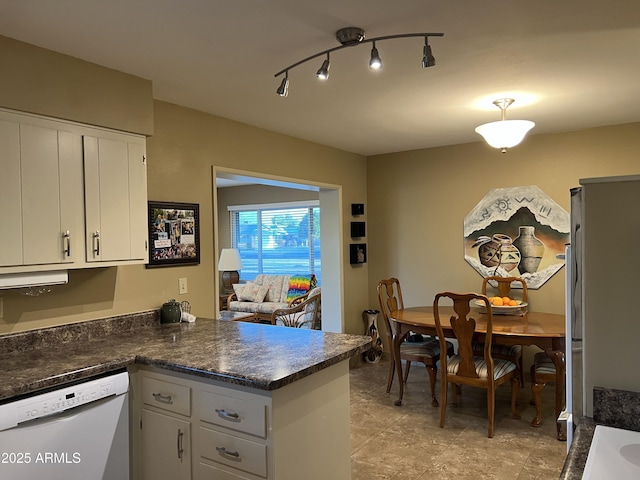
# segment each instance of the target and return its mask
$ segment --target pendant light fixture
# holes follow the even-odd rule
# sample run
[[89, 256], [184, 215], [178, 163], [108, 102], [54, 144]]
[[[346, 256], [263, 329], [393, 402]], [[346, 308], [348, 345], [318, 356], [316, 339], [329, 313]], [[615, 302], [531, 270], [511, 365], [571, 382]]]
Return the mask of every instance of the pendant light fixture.
[[432, 53], [432, 49], [428, 42], [429, 37], [443, 37], [444, 33], [415, 33], [388, 35], [365, 40], [365, 32], [361, 28], [353, 27], [347, 27], [341, 29], [336, 32], [336, 38], [340, 45], [315, 54], [301, 60], [281, 70], [274, 75], [276, 78], [284, 74], [284, 78], [276, 91], [278, 95], [286, 97], [288, 93], [289, 79], [288, 74], [290, 70], [300, 65], [318, 57], [327, 55], [316, 75], [321, 80], [327, 80], [329, 76], [330, 60], [330, 53], [348, 47], [356, 46], [365, 43], [373, 42], [369, 64], [370, 69], [375, 70], [381, 69], [383, 65], [376, 43], [385, 40], [398, 38], [417, 37], [424, 37], [425, 41], [421, 64], [424, 69], [435, 65], [435, 59]]
[[519, 144], [530, 130], [535, 126], [534, 122], [526, 120], [506, 120], [506, 110], [515, 100], [507, 97], [493, 101], [494, 105], [501, 109], [501, 120], [484, 124], [476, 127], [475, 131], [483, 137], [490, 146], [500, 149], [502, 153], [506, 153], [506, 150]]

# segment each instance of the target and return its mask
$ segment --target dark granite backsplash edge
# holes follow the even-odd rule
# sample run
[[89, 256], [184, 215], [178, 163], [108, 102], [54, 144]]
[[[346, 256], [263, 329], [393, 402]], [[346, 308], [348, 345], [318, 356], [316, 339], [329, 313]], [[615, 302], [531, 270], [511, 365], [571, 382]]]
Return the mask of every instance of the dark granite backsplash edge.
[[160, 323], [160, 310], [149, 310], [141, 312], [125, 314], [116, 316], [73, 323], [15, 333], [0, 335], [0, 355], [8, 354], [18, 351], [25, 351], [49, 347], [72, 341], [87, 341], [94, 338], [120, 332], [125, 332], [141, 328], [155, 327]]
[[616, 428], [636, 431], [640, 431], [640, 392], [631, 391], [594, 386], [593, 393], [593, 418], [596, 423]]

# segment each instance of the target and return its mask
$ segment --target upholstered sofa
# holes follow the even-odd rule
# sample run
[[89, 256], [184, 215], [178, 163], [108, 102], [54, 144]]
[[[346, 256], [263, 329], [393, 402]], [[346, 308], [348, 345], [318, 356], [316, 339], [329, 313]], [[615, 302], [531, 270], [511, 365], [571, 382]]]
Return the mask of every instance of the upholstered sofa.
[[234, 284], [234, 293], [229, 296], [227, 302], [227, 310], [255, 314], [257, 320], [271, 324], [272, 314], [277, 309], [287, 308], [293, 304], [303, 301], [316, 286], [315, 275], [282, 275], [258, 274], [253, 281], [242, 284]]

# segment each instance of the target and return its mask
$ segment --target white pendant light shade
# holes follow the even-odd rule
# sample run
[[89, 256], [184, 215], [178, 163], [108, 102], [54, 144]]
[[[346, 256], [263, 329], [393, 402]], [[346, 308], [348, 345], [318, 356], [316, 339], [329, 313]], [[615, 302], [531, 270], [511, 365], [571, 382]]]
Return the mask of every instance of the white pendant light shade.
[[504, 154], [508, 148], [511, 148], [519, 144], [530, 130], [535, 126], [534, 122], [526, 120], [506, 120], [506, 110], [515, 100], [508, 98], [504, 98], [493, 101], [497, 107], [501, 109], [501, 120], [484, 124], [475, 128], [475, 131], [482, 136], [489, 145], [495, 148], [501, 149]]
[[511, 148], [519, 144], [530, 130], [535, 126], [534, 122], [526, 120], [503, 120], [484, 124], [476, 127], [475, 131], [482, 136], [489, 145], [495, 148], [504, 149]]

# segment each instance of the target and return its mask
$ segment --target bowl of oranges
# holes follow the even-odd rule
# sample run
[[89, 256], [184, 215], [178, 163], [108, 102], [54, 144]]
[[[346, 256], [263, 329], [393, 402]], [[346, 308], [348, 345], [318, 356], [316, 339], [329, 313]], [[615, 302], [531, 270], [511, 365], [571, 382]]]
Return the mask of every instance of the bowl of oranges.
[[[524, 301], [515, 299], [508, 297], [488, 297], [492, 307], [493, 314], [512, 315], [523, 315], [527, 310], [528, 303]], [[480, 300], [475, 300], [475, 304], [479, 307], [482, 313], [486, 313], [486, 307], [484, 302]]]

